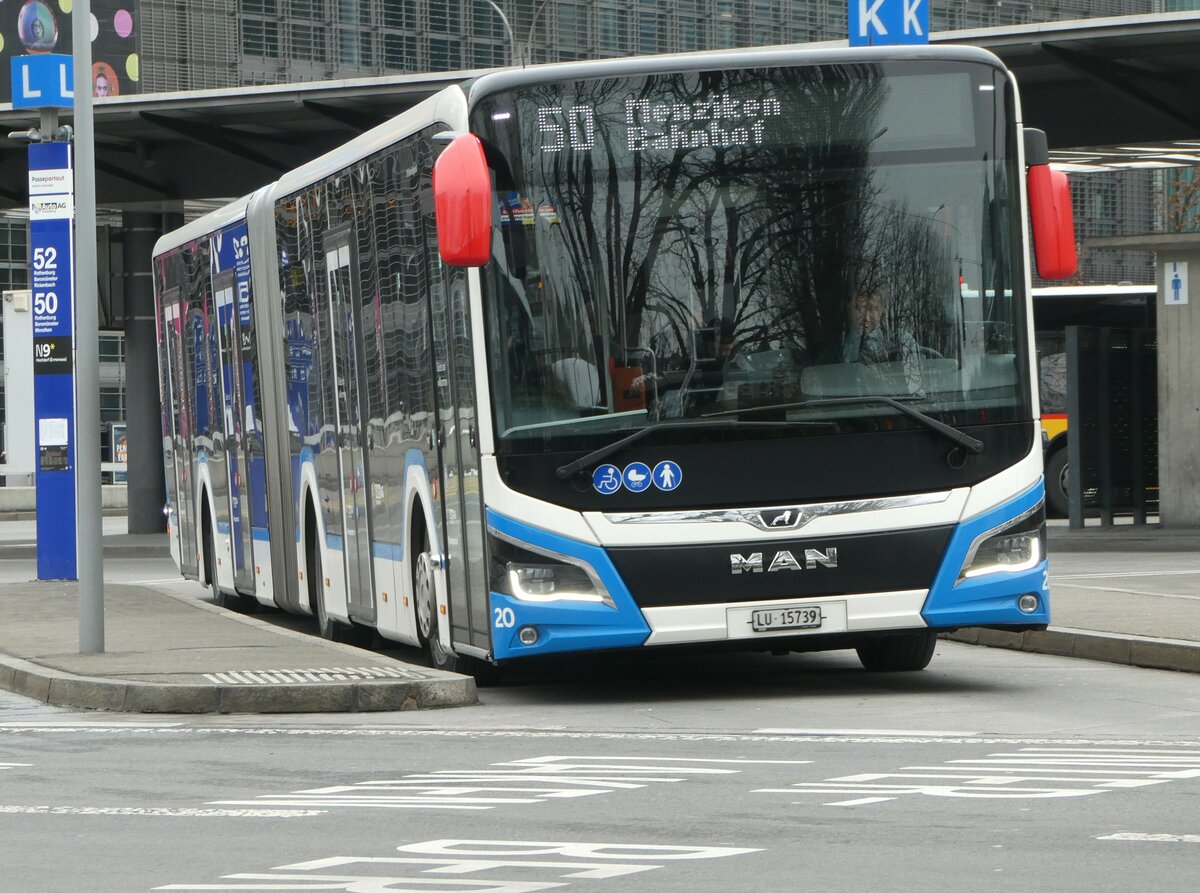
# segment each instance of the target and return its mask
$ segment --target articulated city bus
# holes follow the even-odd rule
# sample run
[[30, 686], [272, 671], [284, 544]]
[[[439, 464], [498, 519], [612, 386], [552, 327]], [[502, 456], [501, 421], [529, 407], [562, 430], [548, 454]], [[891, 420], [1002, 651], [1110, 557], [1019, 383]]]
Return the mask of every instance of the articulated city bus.
[[210, 584], [219, 603], [311, 613], [327, 638], [365, 629], [426, 649], [433, 666], [477, 672], [529, 656], [590, 650], [706, 644], [776, 651], [853, 648], [869, 670], [920, 670], [930, 661], [937, 632], [970, 625], [1036, 630], [1048, 624], [1042, 470], [1029, 283], [1027, 209], [1041, 275], [1062, 278], [1075, 268], [1066, 176], [1049, 169], [1044, 134], [1023, 128], [1014, 80], [991, 53], [966, 46], [855, 49], [777, 49], [576, 63], [492, 72], [443, 91], [387, 123], [159, 241], [154, 260], [171, 544], [183, 575]]

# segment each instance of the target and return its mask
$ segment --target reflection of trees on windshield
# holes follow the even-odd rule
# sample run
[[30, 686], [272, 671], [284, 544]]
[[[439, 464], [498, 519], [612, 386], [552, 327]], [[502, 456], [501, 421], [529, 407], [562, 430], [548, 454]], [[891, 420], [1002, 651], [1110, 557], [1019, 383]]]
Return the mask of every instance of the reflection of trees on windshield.
[[[704, 414], [715, 401], [728, 408], [840, 393], [924, 393], [927, 373], [909, 366], [916, 356], [957, 361], [938, 370], [943, 392], [958, 388], [966, 332], [960, 278], [965, 267], [976, 282], [1003, 280], [1009, 255], [1000, 248], [1012, 229], [1003, 195], [1003, 167], [986, 163], [988, 149], [931, 162], [941, 144], [903, 122], [920, 97], [921, 85], [903, 87], [873, 64], [663, 74], [539, 85], [520, 92], [517, 105], [482, 105], [484, 117], [504, 122], [488, 132], [508, 166], [501, 183], [500, 270], [489, 273], [509, 308], [502, 315], [525, 317], [534, 362], [510, 367], [500, 380], [521, 380], [523, 391], [501, 399], [530, 408], [529, 422], [646, 409], [654, 416]], [[855, 302], [867, 291], [879, 295], [889, 348], [873, 355], [906, 366], [892, 384], [872, 384], [842, 374], [819, 383], [805, 369], [849, 360]], [[964, 102], [952, 112], [972, 134], [969, 78]], [[492, 341], [513, 343], [514, 322]]]
[[[653, 347], [659, 357], [688, 363], [701, 342], [697, 331], [722, 325], [738, 347], [794, 346], [811, 349], [844, 334], [847, 303], [854, 289], [888, 281], [912, 311], [928, 293], [931, 278], [946, 286], [945, 265], [930, 268], [937, 239], [899, 208], [880, 204], [869, 158], [888, 84], [870, 67], [815, 69], [812, 76], [774, 70], [677, 74], [645, 80], [632, 98], [624, 81], [587, 82], [573, 100], [595, 110], [596, 146], [589, 152], [541, 153], [537, 178], [560, 210], [553, 228], [563, 243], [562, 271], [552, 270], [554, 252], [538, 251], [545, 285], [560, 292], [544, 296], [563, 305], [581, 304], [603, 315], [592, 322], [618, 348]], [[790, 114], [774, 122], [771, 142], [762, 146], [630, 152], [625, 144], [627, 98], [686, 106], [724, 92], [778, 97]], [[559, 100], [554, 86], [535, 101], [548, 106]], [[541, 139], [532, 122], [524, 137], [533, 146]], [[906, 264], [889, 261], [902, 252]]]

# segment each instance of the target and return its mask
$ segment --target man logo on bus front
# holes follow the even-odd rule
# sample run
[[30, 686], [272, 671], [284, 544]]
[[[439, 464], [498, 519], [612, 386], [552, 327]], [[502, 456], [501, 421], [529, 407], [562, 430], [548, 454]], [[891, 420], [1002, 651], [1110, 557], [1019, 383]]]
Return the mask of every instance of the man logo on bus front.
[[[804, 569], [812, 570], [819, 566], [830, 568], [838, 568], [838, 547], [829, 547], [823, 551], [816, 549], [803, 549], [802, 561], [797, 559], [790, 550], [778, 550], [765, 569], [769, 573], [787, 570], [798, 571]], [[730, 572], [734, 575], [764, 572], [764, 559], [762, 552], [754, 552], [746, 556], [736, 553], [730, 553]]]

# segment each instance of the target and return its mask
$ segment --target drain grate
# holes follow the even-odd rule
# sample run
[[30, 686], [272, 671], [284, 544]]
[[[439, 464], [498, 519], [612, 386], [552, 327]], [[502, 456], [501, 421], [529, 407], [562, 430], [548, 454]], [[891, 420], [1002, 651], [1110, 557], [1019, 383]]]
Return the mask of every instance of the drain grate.
[[242, 670], [203, 674], [210, 682], [233, 685], [259, 685], [304, 684], [391, 679], [418, 680], [429, 679], [428, 675], [415, 670], [405, 668], [375, 666], [371, 667], [349, 667], [302, 669], [262, 670]]

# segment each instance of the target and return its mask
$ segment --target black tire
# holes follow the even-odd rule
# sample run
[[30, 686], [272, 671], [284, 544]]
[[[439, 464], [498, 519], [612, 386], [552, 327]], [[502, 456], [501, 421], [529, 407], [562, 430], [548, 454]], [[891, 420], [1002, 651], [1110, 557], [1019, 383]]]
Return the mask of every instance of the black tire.
[[931, 662], [937, 639], [936, 633], [928, 629], [917, 632], [891, 635], [877, 639], [860, 646], [856, 650], [860, 660], [866, 670], [874, 672], [902, 672], [923, 670]]
[[212, 600], [216, 605], [229, 610], [237, 610], [239, 600], [236, 595], [224, 592], [219, 588], [217, 574], [217, 563], [211, 517], [206, 506], [202, 514], [202, 545], [206, 579], [212, 595]]
[[1047, 507], [1050, 513], [1059, 517], [1066, 517], [1069, 513], [1068, 476], [1069, 471], [1067, 450], [1064, 446], [1051, 454], [1045, 464], [1045, 484]]
[[206, 581], [212, 595], [213, 602], [219, 606], [229, 608], [226, 597], [221, 591], [217, 583], [217, 567], [210, 516], [206, 508], [202, 513], [201, 527], [202, 549]]

